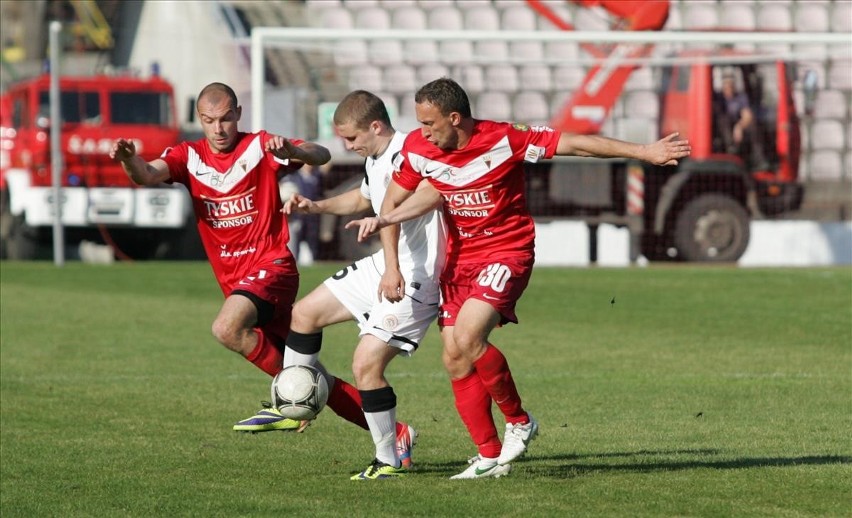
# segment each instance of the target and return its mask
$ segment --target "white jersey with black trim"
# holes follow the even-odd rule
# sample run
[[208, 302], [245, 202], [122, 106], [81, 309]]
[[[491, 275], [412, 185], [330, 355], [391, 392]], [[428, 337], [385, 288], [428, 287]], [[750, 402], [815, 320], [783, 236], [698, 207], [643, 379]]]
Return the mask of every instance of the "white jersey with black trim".
[[[437, 283], [445, 262], [447, 233], [443, 215], [440, 210], [435, 210], [420, 217], [401, 223], [398, 255], [401, 272], [407, 282], [432, 282]], [[401, 149], [407, 134], [396, 131], [388, 147], [380, 156], [367, 158], [365, 165], [365, 177], [361, 185], [361, 195], [370, 200], [376, 214], [380, 213], [382, 203], [394, 171], [394, 161]], [[373, 255], [374, 261], [384, 269], [384, 252], [380, 250]]]

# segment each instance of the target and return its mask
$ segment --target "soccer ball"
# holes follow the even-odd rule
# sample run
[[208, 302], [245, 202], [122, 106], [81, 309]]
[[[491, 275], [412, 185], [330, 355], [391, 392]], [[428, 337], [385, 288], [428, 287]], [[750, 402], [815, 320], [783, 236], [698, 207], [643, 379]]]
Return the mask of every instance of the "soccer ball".
[[326, 379], [318, 369], [305, 365], [293, 365], [285, 368], [273, 378], [271, 388], [271, 399], [274, 405], [284, 417], [296, 420], [312, 420], [323, 409], [327, 401], [329, 389]]

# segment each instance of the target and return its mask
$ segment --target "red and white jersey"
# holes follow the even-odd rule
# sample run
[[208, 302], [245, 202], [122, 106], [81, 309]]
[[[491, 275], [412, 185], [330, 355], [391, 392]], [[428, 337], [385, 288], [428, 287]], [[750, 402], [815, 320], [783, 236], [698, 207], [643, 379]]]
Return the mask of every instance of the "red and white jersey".
[[419, 131], [411, 132], [405, 141], [393, 180], [408, 190], [414, 190], [423, 177], [429, 178], [430, 183], [445, 197], [443, 206], [449, 235], [448, 252], [449, 261], [458, 263], [477, 262], [497, 256], [501, 257], [533, 254], [534, 250], [534, 222], [526, 206], [523, 161], [534, 162], [554, 155], [561, 134], [548, 127], [477, 120], [470, 140], [463, 149], [446, 151], [427, 141]]
[[[264, 131], [256, 133], [239, 133], [233, 150], [228, 153], [213, 153], [205, 139], [182, 143], [166, 150], [161, 158], [168, 164], [172, 180], [186, 186], [190, 194], [201, 239], [217, 280], [226, 296], [234, 289], [235, 285], [258, 265], [283, 260], [283, 264], [291, 263], [295, 272], [295, 263], [288, 248], [289, 232], [279, 192], [278, 173], [287, 163], [264, 151], [264, 144], [271, 136]], [[293, 139], [294, 145], [300, 145], [303, 141]]]

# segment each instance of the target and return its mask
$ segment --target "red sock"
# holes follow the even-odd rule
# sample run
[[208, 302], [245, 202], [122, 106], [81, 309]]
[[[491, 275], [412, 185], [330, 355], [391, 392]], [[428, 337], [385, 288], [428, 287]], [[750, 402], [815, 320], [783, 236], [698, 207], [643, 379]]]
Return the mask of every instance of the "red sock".
[[258, 337], [258, 341], [256, 347], [246, 357], [246, 359], [271, 376], [274, 376], [283, 369], [283, 358], [281, 353], [269, 339], [264, 334], [260, 329], [254, 330]]
[[369, 428], [361, 406], [361, 398], [357, 388], [334, 376], [334, 385], [330, 392], [327, 402], [327, 406], [333, 410], [339, 416], [366, 430], [370, 429]]
[[476, 372], [474, 372], [464, 378], [452, 380], [452, 386], [457, 410], [480, 454], [485, 457], [494, 458], [499, 457], [501, 450], [501, 445], [491, 412], [491, 397]]
[[504, 415], [507, 422], [513, 424], [529, 422], [528, 417], [522, 406], [522, 402], [517, 390], [506, 359], [496, 346], [489, 344], [484, 354], [474, 362], [474, 367], [484, 386]]

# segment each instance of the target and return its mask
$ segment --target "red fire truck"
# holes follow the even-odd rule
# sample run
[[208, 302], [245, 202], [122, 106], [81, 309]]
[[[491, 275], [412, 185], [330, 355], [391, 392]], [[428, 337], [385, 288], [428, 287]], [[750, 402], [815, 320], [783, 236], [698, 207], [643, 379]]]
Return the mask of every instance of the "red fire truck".
[[[119, 253], [134, 257], [168, 257], [175, 252], [178, 240], [191, 225], [189, 197], [183, 188], [163, 184], [157, 188], [138, 188], [131, 183], [119, 165], [110, 160], [108, 151], [117, 137], [134, 138], [137, 149], [146, 161], [155, 158], [179, 138], [173, 87], [161, 77], [142, 78], [126, 75], [99, 75], [88, 77], [61, 77], [60, 82], [62, 172], [61, 219], [69, 246], [86, 238], [113, 245]], [[12, 85], [0, 98], [0, 248], [4, 256], [11, 259], [49, 258], [56, 203], [52, 189], [50, 130], [49, 75], [43, 75]]]

